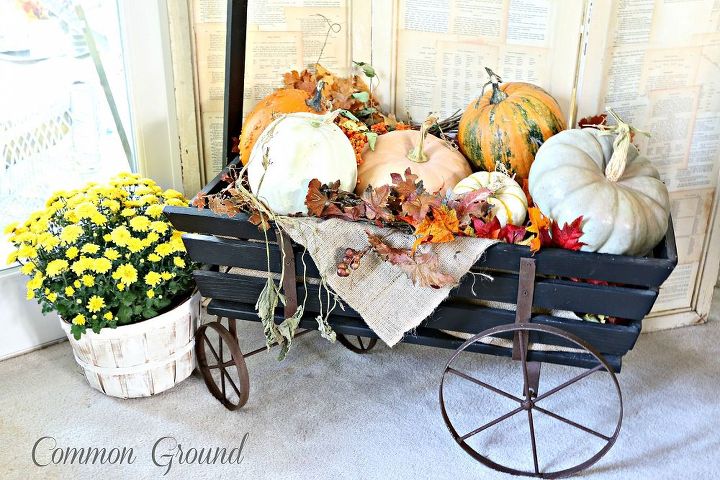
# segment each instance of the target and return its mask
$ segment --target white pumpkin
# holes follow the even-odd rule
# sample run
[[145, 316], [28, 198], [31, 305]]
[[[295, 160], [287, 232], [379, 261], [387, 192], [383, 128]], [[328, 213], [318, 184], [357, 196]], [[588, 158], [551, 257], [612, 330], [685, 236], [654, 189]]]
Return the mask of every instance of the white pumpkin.
[[282, 115], [273, 121], [262, 133], [253, 147], [247, 167], [248, 178], [251, 191], [277, 214], [307, 213], [305, 201], [309, 183], [315, 177], [323, 183], [329, 183], [340, 180], [340, 189], [347, 191], [354, 191], [357, 180], [357, 165], [353, 148], [349, 140], [338, 126], [333, 123], [334, 113], [323, 115], [302, 112]]
[[524, 223], [527, 212], [528, 204], [526, 195], [518, 183], [507, 175], [496, 171], [491, 172], [481, 171], [473, 174], [460, 181], [453, 189], [453, 194], [462, 194], [482, 188], [487, 188], [494, 193], [486, 200], [492, 205], [491, 210], [498, 219], [501, 225], [504, 226], [509, 223], [518, 226]]
[[539, 149], [529, 174], [529, 189], [535, 203], [544, 214], [561, 225], [583, 215], [581, 241], [587, 244], [582, 250], [616, 254], [642, 255], [651, 250], [664, 236], [668, 227], [670, 205], [668, 191], [657, 170], [630, 142], [630, 127], [620, 120], [617, 129], [620, 133], [613, 136], [593, 128], [565, 130], [548, 139]]

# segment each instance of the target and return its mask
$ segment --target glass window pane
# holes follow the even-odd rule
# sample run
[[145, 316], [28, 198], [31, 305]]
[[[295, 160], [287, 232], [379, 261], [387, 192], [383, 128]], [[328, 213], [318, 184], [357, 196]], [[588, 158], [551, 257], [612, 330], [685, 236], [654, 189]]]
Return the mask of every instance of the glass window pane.
[[[33, 211], [41, 208], [52, 191], [79, 187], [89, 181], [101, 181], [120, 171], [136, 170], [133, 150], [126, 152], [119, 133], [126, 132], [128, 147], [133, 145], [130, 110], [123, 54], [123, 46], [117, 2], [113, 0], [72, 1], [68, 0], [0, 0], [0, 212], [0, 232], [9, 223], [23, 220]], [[3, 235], [0, 241], [0, 269], [5, 267], [5, 259], [12, 247]], [[91, 39], [86, 37], [84, 16], [87, 20]], [[118, 115], [112, 115], [112, 104]], [[93, 44], [98, 55], [93, 55]]]

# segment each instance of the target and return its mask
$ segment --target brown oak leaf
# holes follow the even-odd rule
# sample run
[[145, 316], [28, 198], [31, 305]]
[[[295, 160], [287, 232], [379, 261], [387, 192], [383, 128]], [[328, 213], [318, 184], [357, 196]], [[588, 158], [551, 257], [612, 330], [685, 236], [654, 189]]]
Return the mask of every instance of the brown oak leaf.
[[310, 181], [308, 188], [308, 192], [305, 199], [305, 204], [311, 214], [317, 217], [322, 217], [325, 207], [331, 204], [330, 200], [326, 194], [320, 190], [322, 186], [321, 182], [315, 178]]
[[404, 215], [403, 220], [412, 225], [415, 226], [419, 225], [425, 218], [432, 208], [439, 208], [441, 205], [441, 201], [439, 197], [425, 192], [414, 195], [409, 199], [402, 203], [402, 212]]
[[226, 215], [230, 217], [233, 217], [238, 214], [241, 210], [237, 204], [230, 199], [224, 199], [217, 196], [209, 196], [208, 206], [211, 211], [217, 214], [222, 215]]
[[404, 179], [401, 174], [395, 173], [391, 173], [391, 177], [393, 185], [399, 199], [403, 200], [418, 192], [422, 187], [422, 181], [418, 182], [418, 176], [411, 173], [411, 169], [408, 167], [404, 173]]
[[487, 200], [491, 195], [492, 191], [486, 188], [481, 188], [466, 193], [453, 200], [450, 205], [457, 213], [458, 220], [461, 224], [466, 225], [470, 223], [471, 217], [480, 218], [484, 218], [489, 210], [490, 206]]
[[309, 71], [306, 69], [299, 73], [294, 70], [290, 72], [286, 72], [283, 76], [283, 82], [286, 88], [297, 89], [305, 91], [311, 94], [315, 93], [317, 85], [315, 76]]
[[370, 185], [363, 193], [361, 198], [365, 204], [365, 216], [370, 220], [378, 220], [388, 222], [394, 221], [394, 216], [388, 208], [388, 200], [390, 193], [390, 185], [385, 185], [374, 189]]

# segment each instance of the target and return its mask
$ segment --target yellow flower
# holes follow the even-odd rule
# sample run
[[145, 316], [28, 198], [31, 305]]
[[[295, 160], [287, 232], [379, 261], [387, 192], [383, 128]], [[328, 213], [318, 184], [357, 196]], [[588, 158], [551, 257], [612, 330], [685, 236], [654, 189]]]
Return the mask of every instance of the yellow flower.
[[155, 295], [155, 293], [153, 289], [149, 289], [147, 292], [147, 297], [149, 298], [153, 298]]
[[44, 279], [44, 277], [42, 273], [38, 271], [31, 280], [28, 281], [27, 286], [33, 290], [41, 287]]
[[99, 312], [105, 305], [105, 301], [101, 296], [93, 295], [89, 300], [87, 306], [88, 310], [93, 313]]
[[80, 236], [84, 232], [81, 226], [72, 224], [64, 227], [60, 235], [61, 240], [68, 243], [72, 243], [76, 241]]
[[117, 289], [120, 291], [124, 291], [125, 287], [126, 286], [122, 283], [118, 283], [117, 285]]
[[188, 202], [184, 200], [173, 198], [171, 198], [166, 200], [165, 204], [167, 205], [174, 206], [184, 207], [188, 206]]
[[65, 254], [68, 259], [73, 259], [77, 257], [79, 253], [79, 249], [75, 246], [70, 246], [72, 247], [68, 248]]
[[98, 214], [95, 214], [90, 217], [90, 221], [94, 224], [100, 226], [105, 225], [107, 222], [107, 217], [100, 213], [96, 213]]
[[35, 269], [35, 265], [32, 263], [27, 263], [22, 266], [20, 270], [22, 274], [26, 275], [30, 275]]
[[155, 286], [161, 282], [162, 278], [160, 274], [152, 271], [145, 275], [145, 283], [152, 286]]
[[136, 214], [136, 210], [132, 208], [124, 208], [120, 213], [122, 216], [127, 217], [131, 217], [135, 215]]
[[92, 258], [83, 255], [79, 259], [75, 261], [71, 267], [71, 270], [78, 276], [82, 275], [86, 270], [92, 269], [94, 262]]
[[186, 263], [183, 258], [179, 257], [175, 256], [177, 257], [173, 257], [173, 261], [174, 265], [180, 268], [184, 268], [186, 265]]
[[103, 317], [104, 319], [109, 321], [113, 319], [113, 315], [111, 311], [110, 313], [109, 311], [105, 313], [104, 312]]
[[18, 257], [18, 251], [16, 250], [17, 251], [12, 251], [8, 256], [6, 262], [8, 265], [12, 264], [16, 262]]
[[14, 232], [18, 225], [18, 222], [12, 222], [8, 224], [7, 224], [4, 229], [4, 234], [7, 235], [14, 233]]
[[28, 287], [27, 290], [26, 295], [26, 299], [29, 300], [34, 299], [35, 297], [35, 291]]
[[17, 252], [17, 258], [24, 258], [29, 259], [37, 257], [37, 250], [31, 246], [27, 244], [22, 244]]
[[64, 218], [69, 221], [73, 223], [75, 223], [79, 221], [79, 219], [77, 215], [74, 210], [67, 210], [63, 215]]
[[108, 272], [112, 267], [112, 262], [106, 258], [98, 258], [93, 260], [92, 269], [94, 272], [102, 274]]
[[82, 284], [81, 284], [80, 280], [76, 280], [73, 282], [73, 286], [76, 288], [80, 288]]
[[157, 262], [161, 260], [161, 257], [155, 253], [150, 253], [147, 258], [149, 261], [153, 262]]
[[75, 292], [75, 290], [73, 287], [69, 286], [66, 286], [64, 290], [65, 295], [69, 297], [73, 296]]
[[49, 251], [59, 245], [60, 241], [58, 238], [47, 232], [45, 232], [38, 237], [38, 244], [40, 248], [46, 251]]
[[128, 229], [124, 226], [120, 226], [112, 230], [111, 234], [111, 238], [114, 243], [119, 246], [123, 246], [127, 245], [128, 240], [132, 237]]
[[81, 277], [81, 280], [83, 284], [87, 287], [92, 287], [95, 285], [95, 281], [94, 277], [91, 276], [86, 274]]
[[[148, 193], [149, 194], [145, 194], [140, 197], [139, 202], [143, 205], [157, 204], [159, 200], [155, 195]], [[136, 193], [140, 193], [137, 190]]]
[[164, 280], [169, 280], [174, 277], [174, 274], [166, 271], [162, 271], [164, 272], [161, 272], [161, 276], [163, 279]]
[[50, 302], [55, 302], [57, 299], [57, 293], [53, 292], [48, 294], [47, 293], [47, 297]]
[[83, 245], [81, 249], [81, 253], [95, 254], [99, 251], [100, 247], [97, 245], [92, 243], [88, 243], [84, 245]]
[[127, 247], [132, 253], [136, 253], [144, 249], [145, 247], [144, 242], [138, 238], [132, 237], [127, 241]]
[[107, 259], [112, 260], [117, 260], [120, 256], [119, 252], [116, 250], [112, 248], [107, 248], [104, 253], [104, 255]]
[[150, 223], [150, 229], [158, 233], [163, 234], [167, 231], [169, 227], [167, 223], [163, 221], [157, 220]]
[[118, 267], [113, 274], [113, 278], [119, 280], [126, 285], [130, 285], [137, 281], [138, 276], [137, 271], [133, 265], [126, 263]]
[[99, 213], [96, 207], [91, 201], [86, 201], [79, 204], [74, 210], [75, 213], [80, 219], [85, 218], [90, 218]]
[[85, 324], [86, 320], [84, 315], [80, 314], [78, 314], [72, 319], [72, 323], [76, 325], [80, 325], [81, 326]]
[[103, 235], [103, 239], [106, 243], [107, 242], [111, 241], [112, 237], [111, 234], [105, 234]]
[[139, 232], [145, 232], [149, 229], [150, 225], [150, 220], [146, 217], [141, 215], [133, 218], [129, 221], [129, 223], [132, 229]]
[[49, 262], [46, 268], [46, 274], [51, 277], [54, 277], [62, 273], [67, 270], [69, 265], [67, 261], [63, 259], [56, 259]]
[[183, 194], [176, 190], [172, 189], [168, 189], [162, 194], [164, 198], [169, 199], [175, 198], [178, 199], [184, 199], [184, 198]]
[[145, 211], [145, 215], [146, 215], [153, 218], [158, 218], [162, 215], [163, 209], [163, 205], [159, 204], [155, 204], [148, 206], [146, 210]]
[[185, 252], [186, 250], [183, 242], [181, 237], [176, 237], [174, 236], [169, 242], [173, 251], [176, 252]]
[[150, 245], [157, 242], [160, 238], [158, 234], [154, 232], [150, 232], [146, 237], [144, 240], [144, 243], [149, 246]]
[[115, 200], [110, 199], [106, 199], [102, 201], [101, 205], [107, 208], [111, 211], [113, 212], [117, 212], [120, 208], [121, 206], [119, 202]]
[[159, 256], [164, 257], [172, 253], [174, 249], [173, 250], [173, 246], [169, 243], [163, 243], [157, 245], [154, 250]]

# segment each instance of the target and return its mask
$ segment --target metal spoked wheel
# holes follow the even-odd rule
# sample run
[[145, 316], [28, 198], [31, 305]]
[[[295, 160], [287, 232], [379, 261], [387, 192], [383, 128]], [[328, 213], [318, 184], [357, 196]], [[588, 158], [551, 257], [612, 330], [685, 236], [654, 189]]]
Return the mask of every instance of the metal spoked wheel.
[[237, 410], [247, 402], [249, 394], [249, 376], [245, 360], [238, 344], [234, 320], [228, 319], [230, 331], [222, 325], [220, 317], [219, 320], [201, 325], [198, 329], [195, 336], [196, 342], [195, 347], [198, 366], [208, 389], [228, 410]]
[[374, 348], [377, 342], [377, 338], [366, 338], [359, 336], [353, 336], [354, 340], [353, 341], [348, 337], [340, 333], [336, 333], [337, 340], [345, 347], [351, 351], [358, 354], [365, 354]]
[[[442, 375], [439, 391], [439, 398], [442, 416], [454, 439], [464, 451], [486, 466], [505, 473], [540, 478], [558, 478], [571, 475], [590, 467], [608, 452], [617, 439], [621, 426], [623, 414], [623, 405], [620, 387], [612, 368], [596, 350], [582, 339], [557, 328], [529, 323], [516, 323], [492, 328], [479, 333], [462, 344], [450, 358]], [[597, 372], [607, 372], [617, 396], [617, 416], [616, 421], [610, 410], [587, 412], [596, 415], [602, 414], [611, 415], [610, 423], [616, 426], [609, 435], [567, 418], [548, 408], [547, 398], [574, 385], [581, 380]], [[458, 358], [468, 347], [485, 338], [511, 332], [519, 339], [519, 361], [514, 362], [521, 370], [521, 394], [517, 395], [490, 383], [455, 368]], [[527, 340], [531, 332], [537, 332], [562, 338], [568, 343], [590, 355], [597, 361], [597, 365], [546, 391], [539, 391], [540, 362], [528, 361]], [[579, 431], [578, 435], [598, 437], [601, 447], [591, 455], [571, 466], [543, 471], [536, 440], [537, 414], [548, 417], [541, 420], [560, 422]], [[493, 419], [483, 420], [483, 425], [459, 433], [448, 414], [446, 386], [449, 377], [453, 376], [481, 387], [477, 394], [505, 397], [497, 399], [517, 405], [506, 413]], [[482, 440], [478, 435], [522, 412], [526, 415], [529, 432], [522, 435], [526, 435], [528, 447], [524, 454], [514, 443], [515, 460], [528, 459], [531, 453], [534, 468], [530, 470], [514, 465], [503, 464], [515, 462], [498, 460], [497, 455], [505, 446], [495, 439], [481, 449], [472, 446], [468, 443], [471, 439]], [[553, 454], [558, 458], [558, 452], [545, 451], [546, 456]], [[579, 441], [575, 446], [587, 446], [586, 441]], [[576, 401], [583, 402], [582, 396]]]

